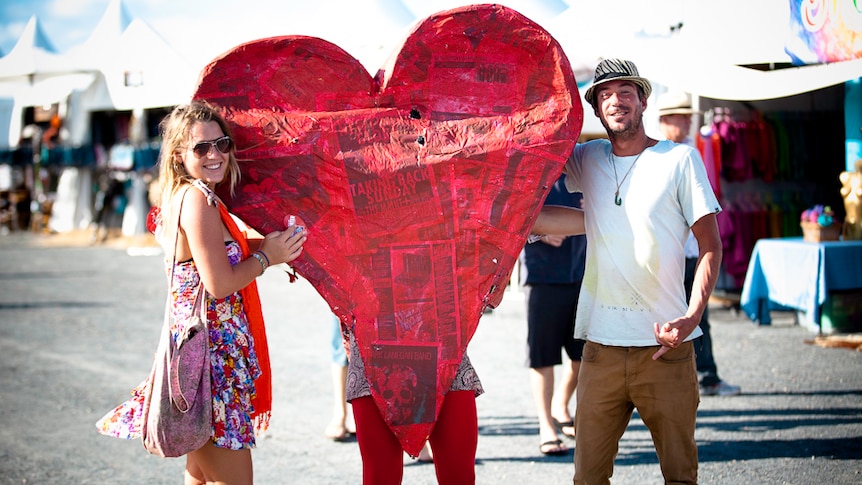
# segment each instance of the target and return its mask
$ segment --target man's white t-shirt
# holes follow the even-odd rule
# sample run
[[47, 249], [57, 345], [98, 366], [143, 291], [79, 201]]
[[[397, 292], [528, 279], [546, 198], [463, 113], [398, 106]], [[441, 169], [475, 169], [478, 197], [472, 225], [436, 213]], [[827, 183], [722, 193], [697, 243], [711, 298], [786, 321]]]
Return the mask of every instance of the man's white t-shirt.
[[[664, 140], [646, 149], [635, 162], [636, 156], [611, 158], [611, 142], [601, 139], [577, 145], [566, 165], [566, 185], [570, 192], [582, 192], [587, 241], [586, 269], [577, 309], [575, 337], [613, 346], [655, 346], [654, 322], [663, 323], [683, 316], [688, 308], [684, 286], [684, 245], [692, 224], [704, 216], [721, 211], [698, 152], [689, 146]], [[698, 327], [686, 340], [699, 337], [702, 333]], [[622, 205], [614, 204], [618, 184]], [[616, 159], [616, 176], [612, 163]]]

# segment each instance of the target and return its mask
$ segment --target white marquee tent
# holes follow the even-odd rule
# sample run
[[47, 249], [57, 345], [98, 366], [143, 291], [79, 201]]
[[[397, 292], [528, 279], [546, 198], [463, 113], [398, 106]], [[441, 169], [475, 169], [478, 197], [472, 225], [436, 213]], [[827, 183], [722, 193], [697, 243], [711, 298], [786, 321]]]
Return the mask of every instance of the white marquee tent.
[[74, 93], [67, 119], [70, 129], [70, 143], [75, 144], [84, 144], [88, 137], [88, 112], [104, 110], [133, 111], [140, 117], [143, 109], [172, 106], [188, 101], [197, 76], [197, 70], [143, 20], [131, 18], [120, 0], [112, 0], [107, 10], [88, 39], [84, 43], [69, 50], [65, 55], [65, 62], [91, 69], [99, 74], [87, 88]]
[[84, 88], [93, 81], [95, 73], [87, 69], [67, 65], [56, 51], [41, 28], [36, 16], [30, 18], [24, 30], [12, 50], [0, 59], [0, 99], [6, 99], [5, 108], [0, 113], [0, 128], [6, 128], [1, 132], [7, 136], [0, 137], [0, 147], [17, 146], [22, 129], [22, 110], [28, 106], [41, 106], [61, 102], [74, 90]]
[[[0, 60], [0, 98], [13, 99], [12, 103], [0, 104], [1, 113], [7, 126], [6, 146], [16, 146], [21, 131], [22, 110], [26, 107], [59, 104], [67, 135], [64, 141], [71, 146], [86, 144], [90, 136], [89, 116], [92, 111], [131, 111], [138, 127], [143, 123], [144, 109], [171, 106], [188, 101], [198, 73], [190, 61], [183, 58], [143, 20], [130, 18], [120, 0], [112, 0], [104, 15], [86, 42], [59, 55], [40, 28], [36, 17], [32, 18], [13, 50]], [[50, 229], [60, 232], [87, 226], [92, 218], [90, 190], [93, 175], [89, 169], [69, 167], [61, 175], [50, 225]], [[138, 233], [143, 231], [143, 201], [131, 201], [124, 220], [124, 233]]]

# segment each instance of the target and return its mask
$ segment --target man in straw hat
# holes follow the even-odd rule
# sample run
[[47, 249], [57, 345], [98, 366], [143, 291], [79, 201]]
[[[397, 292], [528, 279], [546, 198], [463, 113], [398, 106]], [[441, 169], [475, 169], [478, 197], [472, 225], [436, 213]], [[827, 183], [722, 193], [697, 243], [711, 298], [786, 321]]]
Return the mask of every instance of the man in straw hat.
[[[692, 108], [691, 98], [687, 93], [678, 91], [670, 91], [658, 97], [657, 104], [659, 119], [659, 129], [668, 140], [678, 143], [685, 143], [691, 145], [690, 133], [692, 124], [692, 116], [701, 113]], [[719, 377], [712, 349], [712, 342], [708, 317], [708, 308], [705, 308], [699, 326], [704, 334], [695, 340], [696, 366], [699, 375], [700, 391], [701, 395], [720, 396], [732, 396], [740, 394], [741, 390], [739, 386], [732, 385], [726, 382]], [[686, 257], [685, 268], [685, 286], [687, 295], [691, 294], [695, 271], [699, 254], [698, 244], [692, 233], [685, 242], [684, 252]]]
[[692, 116], [701, 113], [692, 108], [691, 98], [687, 93], [678, 91], [668, 91], [657, 98], [656, 104], [659, 114], [660, 129], [667, 139], [679, 143], [689, 143], [691, 132], [692, 120]]
[[[720, 209], [698, 152], [689, 146], [651, 139], [644, 133], [643, 116], [652, 87], [630, 60], [604, 59], [596, 68], [594, 82], [584, 95], [609, 137], [577, 145], [566, 166], [567, 190], [583, 193], [587, 245], [586, 268], [576, 316], [575, 337], [586, 339], [579, 376], [576, 415], [575, 484], [609, 484], [620, 440], [635, 409], [651, 433], [666, 483], [696, 483], [698, 462], [694, 434], [699, 395], [693, 340], [701, 335], [698, 325], [716, 281], [722, 253], [716, 218]], [[532, 231], [538, 234], [570, 234], [576, 231], [577, 219], [567, 207], [544, 207]], [[687, 302], [684, 287], [684, 243], [689, 232], [693, 232], [700, 248], [692, 298]]]

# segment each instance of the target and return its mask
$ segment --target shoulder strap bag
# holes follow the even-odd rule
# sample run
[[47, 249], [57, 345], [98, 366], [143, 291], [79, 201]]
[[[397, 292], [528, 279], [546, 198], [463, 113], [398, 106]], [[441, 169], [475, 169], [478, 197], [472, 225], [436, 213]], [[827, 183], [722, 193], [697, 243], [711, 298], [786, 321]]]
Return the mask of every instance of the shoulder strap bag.
[[200, 448], [212, 437], [212, 408], [209, 337], [206, 325], [205, 290], [202, 282], [196, 290], [194, 306], [188, 321], [178, 323], [179, 333], [175, 339], [171, 333], [171, 290], [173, 282], [180, 217], [185, 191], [177, 212], [174, 243], [163, 329], [151, 372], [146, 386], [143, 410], [142, 435], [143, 446], [149, 453], [164, 457], [178, 457]]

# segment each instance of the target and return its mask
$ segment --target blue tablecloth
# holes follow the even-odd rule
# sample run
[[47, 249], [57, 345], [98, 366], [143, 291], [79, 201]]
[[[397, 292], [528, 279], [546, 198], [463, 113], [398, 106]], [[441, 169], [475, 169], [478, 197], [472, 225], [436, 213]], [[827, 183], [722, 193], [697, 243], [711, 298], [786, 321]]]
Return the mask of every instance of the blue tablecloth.
[[806, 312], [812, 322], [820, 325], [821, 307], [830, 291], [862, 288], [862, 241], [807, 242], [800, 238], [771, 238], [758, 240], [753, 250], [743, 285], [740, 303], [742, 311], [752, 320], [765, 324], [771, 324], [769, 310], [794, 309]]

